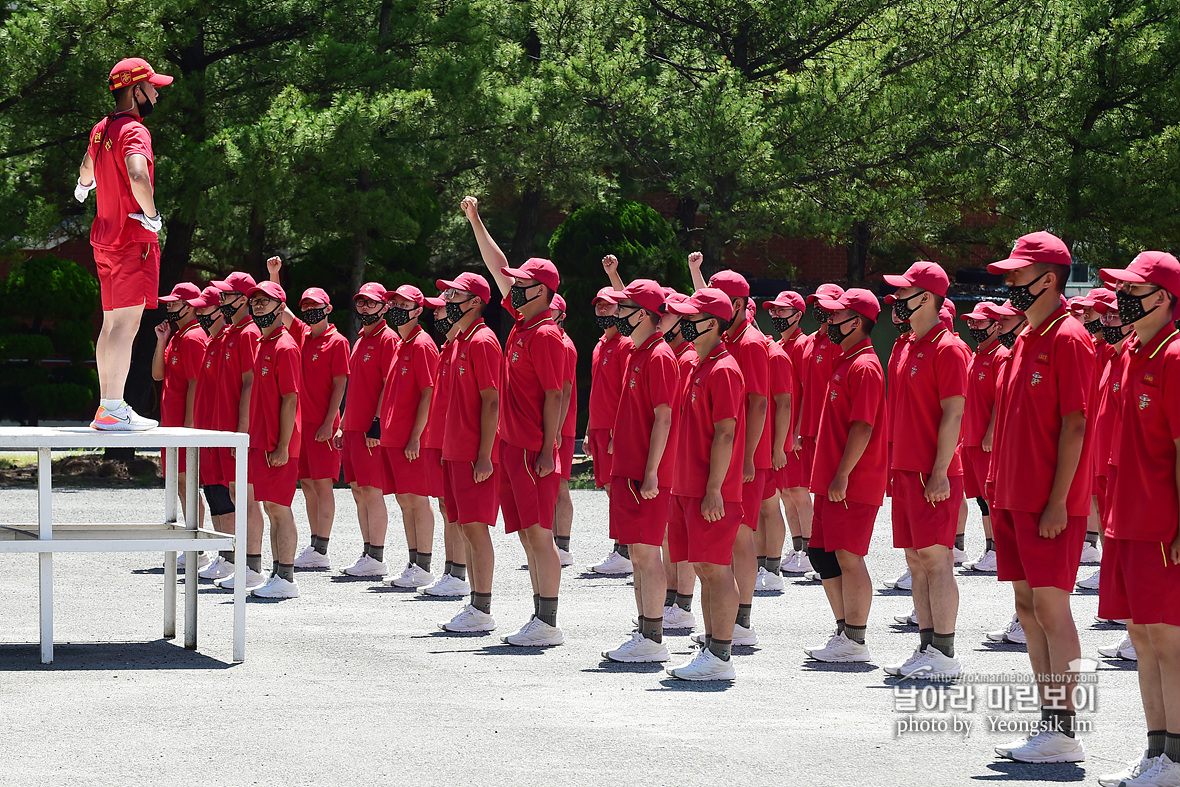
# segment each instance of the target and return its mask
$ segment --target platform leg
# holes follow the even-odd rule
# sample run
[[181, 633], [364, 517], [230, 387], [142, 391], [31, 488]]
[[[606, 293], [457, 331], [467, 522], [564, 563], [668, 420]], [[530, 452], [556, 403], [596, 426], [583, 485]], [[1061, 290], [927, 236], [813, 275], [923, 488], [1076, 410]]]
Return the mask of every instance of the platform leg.
[[[176, 565], [177, 557], [176, 552], [164, 552], [164, 616], [163, 635], [165, 639], [173, 639], [176, 635], [177, 569]], [[177, 448], [171, 447], [165, 449], [165, 505], [164, 518], [168, 526], [173, 526], [177, 518], [177, 491], [178, 485]]]
[[247, 478], [247, 447], [239, 447], [234, 451], [235, 461], [235, 487], [237, 491], [237, 499], [235, 505], [238, 511], [234, 542], [235, 563], [233, 661], [238, 662], [245, 661], [245, 581], [247, 526], [246, 522]]
[[[53, 649], [53, 552], [41, 552], [39, 556], [39, 596], [41, 663], [50, 665], [54, 660]], [[51, 477], [51, 452], [49, 448], [38, 448], [38, 516], [39, 538], [43, 540], [52, 540]]]
[[[198, 574], [199, 567], [198, 552], [190, 550], [186, 552], [185, 583], [185, 627], [184, 644], [187, 649], [197, 648], [197, 620]], [[198, 458], [198, 449], [189, 446], [186, 450], [186, 490], [185, 523], [188, 531], [196, 531], [199, 525]]]

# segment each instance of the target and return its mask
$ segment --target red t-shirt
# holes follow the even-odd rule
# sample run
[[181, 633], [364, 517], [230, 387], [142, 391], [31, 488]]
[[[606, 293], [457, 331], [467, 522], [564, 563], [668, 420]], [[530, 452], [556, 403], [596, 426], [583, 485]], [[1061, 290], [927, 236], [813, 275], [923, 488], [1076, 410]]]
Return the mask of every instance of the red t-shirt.
[[430, 407], [430, 412], [422, 440], [422, 447], [442, 450], [445, 428], [452, 388], [452, 381], [449, 373], [456, 345], [453, 340], [446, 340], [440, 349]]
[[142, 208], [132, 195], [125, 159], [132, 154], [141, 154], [147, 159], [149, 182], [154, 185], [154, 159], [150, 134], [138, 116], [130, 112], [106, 117], [94, 126], [89, 137], [88, 152], [94, 165], [97, 211], [91, 230], [91, 244], [95, 249], [114, 250], [133, 243], [158, 243], [158, 236], [145, 228], [137, 221], [129, 218], [129, 214], [141, 212]]
[[[481, 435], [482, 391], [490, 389], [501, 390], [504, 363], [501, 347], [494, 333], [481, 319], [477, 319], [466, 331], [457, 335], [453, 341], [454, 347], [449, 374], [452, 389], [447, 412], [443, 446], [443, 458], [449, 461], [474, 462], [478, 457]], [[498, 434], [493, 440], [491, 459], [498, 462]], [[501, 397], [500, 410], [505, 405]]]
[[673, 494], [699, 499], [704, 497], [709, 476], [711, 453], [716, 423], [729, 418], [736, 419], [732, 457], [721, 487], [723, 501], [737, 503], [742, 502], [742, 476], [744, 457], [746, 402], [744, 381], [736, 359], [729, 353], [725, 342], [721, 342], [694, 369], [687, 384], [680, 425], [673, 485]]
[[1125, 353], [1127, 343], [1125, 342], [1117, 350], [1109, 345], [1105, 345], [1109, 350], [1106, 354], [1106, 363], [1101, 372], [1096, 391], [1096, 417], [1089, 422], [1088, 428], [1094, 431], [1094, 467], [1096, 476], [1107, 477], [1108, 467], [1112, 462], [1113, 437], [1119, 402], [1119, 392], [1121, 387]]
[[687, 388], [693, 371], [699, 363], [699, 358], [696, 352], [695, 347], [691, 342], [684, 341], [678, 347], [672, 348], [678, 363], [680, 375], [682, 395]]
[[842, 356], [842, 351], [839, 346], [832, 344], [825, 331], [821, 330], [816, 333], [803, 339], [805, 343], [803, 350], [803, 363], [801, 375], [803, 390], [800, 426], [800, 435], [814, 438], [818, 433], [818, 428], [827, 386], [836, 365]]
[[254, 370], [260, 336], [260, 331], [251, 319], [246, 319], [222, 330], [222, 364], [218, 374], [218, 392], [215, 417], [218, 429], [225, 431], [237, 431], [239, 423], [239, 408], [241, 401], [243, 374]]
[[[791, 395], [791, 403], [792, 421], [796, 420], [795, 412], [799, 398], [796, 377], [789, 355], [779, 342], [768, 343], [770, 380], [770, 394], [768, 409], [768, 423], [767, 428], [770, 432], [772, 439], [777, 415], [777, 405], [775, 397], [785, 393]], [[784, 445], [778, 446], [788, 453], [793, 449], [792, 445], [787, 445], [784, 437]]]
[[[1024, 331], [1018, 338], [1008, 362], [1009, 366], [997, 405], [997, 422], [1003, 422], [1003, 428], [996, 437], [991, 473], [995, 476], [995, 505], [1002, 509], [1038, 513], [1044, 511], [1056, 472], [1058, 447], [1063, 416], [1074, 412], [1091, 413], [1092, 403], [1088, 402], [1094, 362], [1093, 342], [1079, 322], [1071, 318], [1065, 308], [1058, 308], [1040, 327]], [[1067, 499], [1067, 511], [1070, 516], [1088, 516], [1091, 508], [1092, 464], [1092, 437], [1087, 430], [1079, 463]]]
[[561, 428], [560, 433], [563, 437], [576, 438], [577, 409], [578, 403], [576, 372], [577, 360], [577, 349], [564, 329], [561, 334], [566, 351], [566, 362], [563, 373], [563, 384], [567, 381], [571, 383], [571, 392], [566, 417]]
[[285, 326], [279, 326], [268, 339], [259, 339], [257, 346], [258, 350], [254, 368], [254, 382], [251, 390], [249, 431], [250, 447], [272, 452], [278, 447], [282, 396], [293, 393], [297, 395], [295, 417], [287, 453], [292, 460], [301, 454], [301, 420], [299, 414], [300, 353], [297, 345]]
[[[791, 392], [792, 420], [792, 427], [795, 434], [799, 435], [802, 417], [803, 387], [803, 374], [807, 344], [807, 336], [800, 332], [793, 337], [780, 339], [778, 344], [786, 353], [790, 362], [790, 367], [792, 382]], [[787, 446], [787, 451], [791, 450], [792, 446]]]
[[[518, 315], [504, 348], [504, 383], [500, 405], [500, 438], [510, 445], [539, 452], [542, 448], [545, 394], [550, 391], [561, 391], [565, 374], [566, 352], [561, 330], [555, 325], [549, 310], [544, 310], [527, 322]], [[513, 314], [517, 314], [505, 297], [505, 304]], [[609, 423], [602, 428], [609, 428]]]
[[592, 351], [592, 370], [588, 422], [587, 429], [610, 429], [615, 421], [628, 357], [633, 348], [631, 340], [614, 332], [612, 336], [600, 338]]
[[[748, 395], [755, 394], [765, 396], [769, 400], [771, 396], [768, 339], [751, 323], [747, 323], [738, 335], [731, 340], [727, 334], [725, 340], [730, 352], [737, 360], [745, 382], [748, 416]], [[772, 409], [768, 401], [766, 422], [754, 454], [754, 464], [757, 469], [766, 469], [771, 467], [771, 444], [773, 432]]]
[[1169, 324], [1149, 342], [1129, 351], [1123, 379], [1123, 393], [1119, 404], [1122, 426], [1118, 434], [1120, 452], [1135, 459], [1135, 471], [1116, 473], [1112, 498], [1112, 514], [1107, 534], [1117, 538], [1160, 543], [1165, 549], [1176, 536], [1180, 514], [1175, 472], [1176, 460], [1175, 440], [1180, 438], [1180, 333]]
[[216, 335], [209, 338], [203, 352], [202, 360], [197, 379], [197, 386], [194, 404], [194, 428], [217, 430], [216, 412], [218, 389], [218, 382], [221, 376], [222, 354], [222, 344], [225, 334], [223, 329]]
[[378, 323], [378, 328], [370, 334], [363, 329], [354, 344], [349, 361], [350, 376], [343, 420], [343, 431], [368, 432], [377, 413], [377, 409], [386, 378], [394, 359], [396, 336], [386, 323]]
[[[302, 372], [300, 391], [300, 410], [302, 419], [313, 435], [324, 422], [331, 400], [335, 377], [348, 375], [349, 346], [347, 341], [334, 326], [329, 325], [319, 337], [312, 337], [310, 327], [296, 319], [288, 329], [300, 349]], [[340, 414], [338, 410], [334, 417], [333, 429], [338, 428], [340, 423]]]
[[434, 386], [439, 356], [438, 348], [420, 324], [409, 336], [397, 342], [394, 360], [385, 382], [381, 410], [381, 446], [403, 449], [407, 444], [415, 422], [419, 403], [423, 390]]
[[912, 338], [912, 331], [898, 336], [895, 340], [887, 366], [887, 412], [888, 422], [886, 431], [888, 443], [892, 444], [893, 424], [896, 419], [896, 408], [898, 392], [900, 386], [899, 375], [901, 364]]
[[997, 361], [1008, 354], [1008, 350], [996, 341], [987, 349], [973, 354], [968, 372], [968, 386], [961, 431], [961, 445], [969, 447], [981, 446], [992, 416], [995, 403], [997, 386], [996, 367]]
[[[189, 383], [198, 377], [204, 357], [208, 336], [195, 320], [194, 321], [170, 337], [165, 349], [164, 360], [165, 364], [161, 398], [161, 426], [184, 426], [186, 400]], [[194, 394], [194, 426], [195, 422], [196, 399]]]
[[[892, 441], [896, 447], [892, 459], [892, 469], [930, 474], [937, 454], [939, 429], [943, 414], [941, 401], [956, 396], [966, 396], [969, 350], [953, 333], [937, 323], [924, 337], [915, 337], [903, 353], [898, 372], [898, 387], [893, 420], [890, 425]], [[948, 469], [948, 476], [963, 475], [961, 460], [956, 450]]]
[[[651, 443], [651, 434], [655, 419], [655, 408], [667, 404], [672, 410], [674, 426], [678, 426], [675, 412], [678, 407], [681, 387], [679, 367], [674, 353], [663, 339], [663, 334], [657, 331], [630, 354], [627, 373], [613, 430], [612, 474], [638, 481], [644, 480]], [[672, 487], [675, 455], [666, 445], [657, 471], [659, 487]]]
[[852, 423], [859, 420], [872, 426], [870, 439], [863, 454], [850, 473], [846, 494], [849, 502], [878, 506], [883, 503], [888, 474], [886, 415], [885, 376], [870, 339], [865, 338], [844, 355], [834, 371], [827, 390], [818, 432], [814, 464], [811, 470], [810, 491], [818, 495], [826, 496], [845, 452]]

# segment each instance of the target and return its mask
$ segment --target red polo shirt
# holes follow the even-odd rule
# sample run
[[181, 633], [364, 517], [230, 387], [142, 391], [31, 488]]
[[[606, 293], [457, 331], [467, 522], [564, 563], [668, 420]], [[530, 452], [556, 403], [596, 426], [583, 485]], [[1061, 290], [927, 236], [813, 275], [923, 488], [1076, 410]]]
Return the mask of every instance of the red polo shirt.
[[849, 475], [846, 498], [849, 502], [877, 506], [882, 505], [887, 481], [888, 470], [886, 422], [885, 376], [870, 339], [865, 338], [844, 355], [834, 371], [827, 390], [818, 433], [814, 464], [811, 469], [810, 490], [817, 495], [826, 496], [845, 452], [852, 423], [860, 420], [873, 427], [870, 439], [864, 453]]
[[601, 337], [592, 351], [592, 371], [588, 421], [587, 429], [609, 429], [614, 425], [628, 357], [633, 347], [631, 340], [623, 337], [616, 332], [610, 337]]
[[1108, 345], [1107, 362], [1100, 375], [1096, 393], [1096, 417], [1089, 422], [1088, 428], [1093, 430], [1094, 438], [1094, 467], [1096, 476], [1105, 477], [1112, 459], [1114, 429], [1117, 418], [1126, 352], [1130, 338], [1116, 350]]
[[[201, 369], [208, 340], [208, 336], [197, 322], [194, 321], [171, 336], [165, 348], [164, 360], [165, 364], [161, 398], [161, 412], [160, 425], [165, 426], [184, 426], [185, 408], [189, 383], [197, 378]], [[194, 395], [194, 426], [195, 422], [196, 399]]]
[[452, 388], [450, 370], [456, 345], [455, 340], [446, 340], [440, 349], [432, 395], [429, 417], [422, 441], [422, 447], [442, 450]]
[[[937, 453], [939, 429], [943, 413], [941, 401], [956, 396], [966, 396], [969, 350], [953, 333], [937, 323], [922, 337], [915, 337], [906, 348], [900, 362], [893, 421], [890, 426], [892, 441], [895, 446], [892, 459], [892, 469], [928, 474], [932, 471]], [[961, 476], [963, 472], [960, 458], [956, 450], [948, 469], [948, 476]]]
[[251, 319], [241, 321], [222, 330], [222, 364], [218, 378], [218, 393], [215, 414], [218, 429], [226, 431], [236, 431], [239, 423], [239, 406], [241, 402], [242, 375], [254, 369], [260, 335], [260, 331]]
[[[319, 337], [312, 337], [310, 327], [300, 320], [294, 320], [289, 330], [299, 347], [302, 367], [302, 375], [300, 391], [300, 412], [304, 423], [309, 425], [313, 434], [325, 420], [334, 387], [334, 377], [347, 376], [349, 372], [348, 362], [349, 352], [348, 342], [333, 325], [329, 325]], [[339, 426], [341, 415], [337, 412], [334, 419], [334, 428]]]
[[828, 383], [834, 370], [842, 355], [841, 349], [829, 340], [825, 331], [821, 330], [803, 340], [806, 342], [803, 352], [803, 369], [801, 373], [803, 391], [800, 426], [800, 435], [814, 438], [818, 433], [818, 427]]
[[128, 215], [142, 210], [132, 194], [125, 159], [132, 154], [141, 154], [147, 159], [149, 182], [154, 185], [154, 158], [150, 133], [136, 114], [125, 112], [105, 118], [95, 125], [91, 131], [87, 150], [94, 165], [97, 211], [91, 230], [91, 243], [94, 248], [105, 250], [115, 250], [132, 243], [158, 243], [158, 237]]
[[[771, 395], [769, 399], [767, 428], [770, 432], [772, 437], [777, 414], [777, 405], [775, 397], [785, 393], [791, 395], [791, 403], [792, 421], [798, 420], [796, 413], [799, 400], [796, 378], [792, 364], [787, 352], [779, 342], [768, 343], [770, 380], [769, 382]], [[786, 445], [784, 440], [784, 445], [778, 447], [788, 452], [792, 450], [794, 446]]]
[[563, 382], [571, 382], [570, 398], [566, 416], [560, 431], [561, 436], [572, 438], [576, 437], [576, 428], [578, 400], [576, 372], [577, 362], [577, 349], [567, 333], [562, 330], [561, 335], [566, 351], [566, 361], [563, 373]]
[[440, 352], [434, 342], [419, 324], [409, 336], [396, 342], [395, 356], [385, 382], [381, 408], [381, 433], [380, 444], [387, 447], [402, 448], [407, 445], [416, 419], [419, 402], [423, 390], [434, 386]]
[[[804, 362], [807, 346], [806, 335], [798, 332], [792, 339], [780, 339], [778, 344], [785, 352], [790, 362], [791, 384], [792, 426], [795, 434], [800, 434], [802, 414], [803, 390], [803, 376]], [[787, 451], [791, 450], [793, 446], [787, 446]]]
[[[259, 339], [257, 346], [258, 350], [254, 368], [254, 382], [251, 390], [249, 435], [251, 447], [269, 452], [277, 449], [280, 429], [281, 397], [291, 393], [299, 394], [300, 372], [300, 353], [297, 345], [285, 326], [279, 326], [268, 339]], [[293, 429], [288, 446], [288, 456], [293, 459], [301, 454], [301, 427], [297, 400]]]
[[[631, 353], [613, 433], [612, 475], [644, 481], [656, 406], [667, 405], [672, 409], [673, 427], [679, 426], [676, 414], [680, 399], [680, 373], [675, 354], [663, 339], [663, 334], [657, 331]], [[658, 469], [659, 487], [672, 487], [675, 456], [667, 444]]]
[[349, 361], [350, 376], [342, 430], [368, 432], [377, 413], [377, 409], [386, 378], [394, 359], [396, 335], [386, 323], [380, 323], [378, 329], [370, 335], [362, 330], [354, 344]]
[[[465, 331], [457, 335], [453, 341], [454, 347], [449, 374], [452, 390], [446, 417], [443, 447], [443, 459], [450, 461], [473, 462], [477, 459], [481, 436], [482, 391], [493, 389], [501, 391], [504, 361], [501, 349], [495, 333], [479, 318]], [[498, 435], [493, 441], [491, 458], [494, 463], [498, 456]], [[500, 406], [502, 411], [504, 403], [501, 397]]]
[[771, 395], [768, 340], [750, 321], [732, 340], [727, 334], [724, 340], [730, 352], [737, 360], [744, 379], [747, 397], [751, 394], [758, 394], [768, 398], [766, 422], [754, 454], [754, 463], [756, 469], [767, 469], [771, 467], [771, 444], [773, 432], [772, 409], [769, 403]]
[[204, 350], [202, 361], [197, 380], [197, 387], [194, 405], [194, 428], [217, 430], [216, 412], [218, 389], [218, 382], [221, 376], [222, 354], [222, 344], [225, 334], [224, 330], [209, 338]]
[[1112, 500], [1113, 509], [1108, 534], [1117, 538], [1160, 543], [1166, 547], [1176, 536], [1180, 514], [1175, 473], [1176, 457], [1175, 441], [1180, 438], [1180, 334], [1169, 324], [1148, 342], [1129, 351], [1124, 374], [1119, 408], [1122, 426], [1117, 435], [1121, 455], [1134, 457], [1135, 471], [1116, 474]]
[[[500, 405], [500, 438], [508, 444], [536, 452], [542, 450], [543, 428], [543, 414], [546, 391], [561, 391], [565, 372], [566, 354], [561, 331], [554, 323], [547, 309], [527, 321], [519, 316], [508, 337], [504, 351], [504, 384]], [[514, 314], [509, 301], [505, 298], [505, 305]], [[605, 423], [602, 428], [609, 428], [611, 423]]]
[[679, 369], [682, 392], [686, 389], [691, 377], [693, 371], [699, 363], [699, 358], [696, 352], [695, 347], [691, 342], [685, 341], [673, 350]]
[[968, 372], [968, 387], [961, 432], [961, 445], [968, 447], [980, 447], [990, 422], [996, 398], [997, 386], [996, 365], [998, 360], [1009, 353], [998, 341], [983, 351], [977, 351], [973, 354]]
[[729, 353], [725, 342], [721, 342], [693, 371], [688, 381], [680, 426], [672, 494], [698, 499], [704, 497], [709, 476], [711, 452], [716, 423], [729, 418], [736, 419], [732, 458], [722, 484], [721, 493], [726, 502], [740, 503], [742, 499], [742, 477], [744, 458], [746, 400], [744, 380], [736, 359]]
[[[1088, 402], [1094, 362], [1093, 342], [1079, 322], [1070, 318], [1065, 308], [1058, 308], [1040, 327], [1027, 330], [1020, 335], [1013, 350], [997, 407], [997, 421], [1004, 423], [993, 452], [992, 472], [995, 478], [995, 505], [1002, 509], [1040, 513], [1044, 510], [1056, 471], [1058, 446], [1063, 415], [1075, 412], [1091, 413], [1092, 403]], [[1079, 463], [1067, 499], [1068, 516], [1088, 516], [1091, 508], [1092, 464], [1092, 438], [1088, 429]]]

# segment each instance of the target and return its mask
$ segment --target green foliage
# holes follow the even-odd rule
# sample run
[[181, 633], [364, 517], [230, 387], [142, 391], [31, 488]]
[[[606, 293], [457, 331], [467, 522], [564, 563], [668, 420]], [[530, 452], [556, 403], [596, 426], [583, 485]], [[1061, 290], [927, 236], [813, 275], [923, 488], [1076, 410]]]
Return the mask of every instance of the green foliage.
[[54, 317], [74, 318], [91, 314], [98, 309], [100, 295], [98, 281], [77, 263], [52, 256], [32, 258], [18, 262], [14, 265], [7, 279], [0, 283], [0, 295], [14, 316], [35, 320]]
[[43, 360], [53, 354], [54, 348], [53, 343], [48, 336], [37, 334], [13, 334], [15, 335], [0, 336], [0, 359], [37, 362]]

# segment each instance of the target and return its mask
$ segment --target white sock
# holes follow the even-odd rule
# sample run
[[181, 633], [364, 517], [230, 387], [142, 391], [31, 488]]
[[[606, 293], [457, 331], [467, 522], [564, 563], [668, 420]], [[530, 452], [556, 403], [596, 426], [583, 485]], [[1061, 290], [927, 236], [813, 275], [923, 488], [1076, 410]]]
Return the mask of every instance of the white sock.
[[100, 404], [104, 409], [113, 410], [123, 406], [125, 403], [123, 399], [100, 399]]

